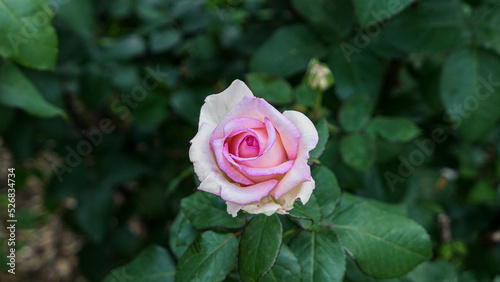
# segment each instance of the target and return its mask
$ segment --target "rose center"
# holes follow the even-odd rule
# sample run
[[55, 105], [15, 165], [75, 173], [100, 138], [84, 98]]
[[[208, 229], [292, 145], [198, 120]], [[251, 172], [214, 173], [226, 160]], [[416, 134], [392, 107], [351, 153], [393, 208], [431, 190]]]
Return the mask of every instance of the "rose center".
[[248, 136], [247, 135], [246, 140], [247, 145], [253, 147], [254, 145], [254, 141], [255, 141], [253, 136]]

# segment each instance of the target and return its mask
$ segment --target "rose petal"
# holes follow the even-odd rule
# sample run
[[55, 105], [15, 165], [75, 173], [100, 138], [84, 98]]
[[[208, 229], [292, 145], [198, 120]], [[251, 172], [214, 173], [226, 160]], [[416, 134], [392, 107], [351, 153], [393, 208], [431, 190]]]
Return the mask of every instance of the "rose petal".
[[204, 122], [200, 127], [197, 133], [194, 138], [190, 141], [191, 145], [189, 152], [189, 156], [190, 160], [193, 164], [195, 173], [201, 181], [205, 180], [210, 174], [215, 173], [220, 173], [215, 156], [212, 152], [210, 145], [210, 140], [214, 127]]
[[241, 119], [236, 119], [229, 122], [224, 126], [224, 137], [229, 137], [230, 133], [232, 136], [232, 133], [235, 129], [240, 128], [251, 129], [260, 128], [264, 128], [267, 126], [262, 121], [252, 118], [239, 118]]
[[217, 161], [218, 166], [222, 171], [226, 173], [229, 178], [238, 183], [245, 185], [250, 185], [255, 184], [239, 172], [231, 165], [227, 158], [223, 155], [223, 151], [228, 149], [228, 145], [224, 138], [215, 140], [211, 141], [211, 145]]
[[224, 126], [232, 120], [245, 117], [251, 117], [263, 121], [267, 117], [278, 132], [281, 137], [283, 145], [286, 151], [289, 160], [296, 160], [298, 149], [297, 143], [301, 136], [295, 125], [282, 114], [263, 99], [254, 97], [244, 96], [239, 103], [238, 102], [221, 121], [219, 125], [215, 129], [212, 138], [222, 138], [224, 135]]
[[264, 182], [249, 186], [245, 187], [239, 187], [235, 185], [226, 185], [222, 187], [221, 192], [221, 198], [227, 201], [238, 204], [247, 204], [260, 201], [262, 198], [266, 197], [271, 190], [275, 187], [278, 181], [273, 179]]
[[216, 127], [228, 113], [244, 96], [248, 96], [252, 97], [254, 96], [250, 89], [246, 85], [245, 83], [240, 80], [234, 80], [230, 86], [222, 92], [218, 94], [214, 94], [210, 95], [205, 98], [205, 102], [200, 111], [199, 128], [200, 128], [202, 123], [204, 122], [213, 126]]
[[318, 141], [318, 134], [312, 122], [302, 113], [295, 111], [286, 111], [282, 114], [292, 121], [300, 132], [301, 136], [299, 144], [297, 160], [295, 162], [293, 166], [287, 173], [276, 187], [271, 193], [277, 200], [286, 193], [302, 183], [311, 180], [311, 176], [310, 167], [306, 164], [309, 157], [309, 151], [315, 147]]

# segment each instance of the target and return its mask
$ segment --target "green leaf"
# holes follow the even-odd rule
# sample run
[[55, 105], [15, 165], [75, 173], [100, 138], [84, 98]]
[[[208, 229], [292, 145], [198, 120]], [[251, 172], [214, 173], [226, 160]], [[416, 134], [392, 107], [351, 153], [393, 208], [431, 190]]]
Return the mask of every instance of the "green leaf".
[[218, 234], [211, 231], [207, 231], [197, 238], [180, 259], [177, 266], [177, 271], [175, 277], [175, 281], [222, 281], [229, 273], [233, 268], [236, 263], [238, 250], [238, 242], [236, 238], [233, 234]]
[[57, 116], [63, 114], [62, 110], [46, 102], [42, 96], [29, 80], [27, 80], [23, 73], [15, 66], [11, 64], [2, 64], [0, 67], [0, 103], [12, 107], [20, 108], [33, 115], [44, 118]]
[[151, 32], [149, 40], [150, 48], [153, 53], [157, 54], [168, 51], [181, 41], [182, 37], [181, 32], [174, 30], [168, 30], [164, 31], [159, 31], [161, 32], [155, 31]]
[[136, 34], [132, 34], [118, 38], [110, 38], [103, 40], [103, 57], [109, 60], [125, 60], [134, 58], [143, 55], [146, 51], [146, 44], [144, 39], [140, 36]]
[[475, 9], [472, 15], [472, 22], [475, 33], [476, 39], [485, 47], [494, 49], [498, 53], [500, 53], [500, 5], [483, 5]]
[[344, 129], [348, 131], [356, 131], [362, 129], [368, 122], [373, 111], [374, 106], [372, 100], [366, 95], [356, 95], [344, 103], [340, 111], [340, 122]]
[[378, 0], [353, 0], [355, 10], [362, 27], [365, 27], [380, 22], [393, 16], [401, 11], [416, 0], [400, 0], [396, 1]]
[[[2, 135], [2, 133], [9, 125], [11, 121], [14, 116], [14, 109], [6, 107], [7, 106], [0, 105], [0, 135]], [[1, 97], [1, 93], [0, 95]]]
[[93, 4], [91, 0], [73, 0], [59, 4], [60, 11], [59, 9], [58, 15], [65, 21], [66, 25], [72, 29], [75, 32], [88, 37], [92, 37], [94, 26], [94, 15]]
[[339, 208], [339, 213], [351, 207], [356, 204], [364, 202], [380, 210], [388, 213], [402, 216], [406, 217], [408, 213], [406, 205], [402, 204], [392, 204], [383, 202], [368, 198], [361, 197], [347, 192], [343, 192]]
[[181, 210], [197, 229], [206, 229], [214, 227], [237, 228], [244, 226], [244, 221], [239, 217], [234, 218], [227, 213], [225, 202], [218, 196], [203, 191], [199, 191], [185, 198], [181, 201]]
[[251, 73], [246, 75], [246, 79], [253, 93], [258, 97], [263, 98], [269, 102], [269, 103], [282, 104], [290, 103], [292, 99], [292, 89], [289, 83], [285, 80], [281, 78], [272, 76], [262, 73]]
[[335, 78], [335, 86], [338, 97], [343, 101], [347, 100], [356, 95], [366, 94], [374, 100], [375, 102], [377, 98], [382, 85], [382, 80], [384, 72], [385, 63], [374, 55], [369, 52], [355, 52], [351, 53], [349, 48], [356, 48], [353, 44], [343, 42], [333, 48], [328, 61], [330, 68]]
[[113, 199], [113, 191], [110, 187], [102, 186], [95, 187], [89, 186], [81, 186], [77, 191], [77, 200], [78, 204], [74, 212], [77, 224], [93, 241], [100, 243], [109, 227], [109, 222], [111, 215]]
[[429, 236], [421, 226], [407, 218], [382, 211], [365, 202], [359, 202], [344, 210], [334, 219], [332, 228], [340, 237], [341, 241], [363, 272], [380, 279], [397, 277], [406, 273], [422, 262], [428, 260], [432, 254], [431, 244]]
[[449, 51], [468, 41], [468, 32], [463, 12], [462, 4], [460, 1], [438, 0], [424, 0], [417, 3], [404, 11], [392, 20], [385, 30], [384, 35], [387, 40], [397, 47], [409, 52], [422, 53], [436, 53]]
[[496, 55], [484, 50], [480, 49], [467, 48], [454, 51], [446, 60], [441, 73], [441, 98], [445, 106], [448, 115], [454, 126], [462, 135], [466, 140], [473, 141], [478, 139], [490, 131], [494, 126], [500, 117], [500, 91], [498, 88], [500, 85], [500, 58]]
[[351, 30], [352, 25], [354, 21], [354, 10], [351, 1], [347, 0], [330, 1], [328, 0], [293, 0], [292, 3], [296, 11], [303, 15], [319, 33], [331, 38], [333, 37], [338, 40], [346, 36]]
[[345, 270], [345, 253], [337, 235], [332, 230], [323, 230], [318, 233], [314, 232], [302, 231], [292, 240], [290, 247], [298, 259], [302, 272], [302, 281], [342, 281]]
[[312, 194], [308, 202], [304, 205], [299, 201], [295, 201], [293, 209], [289, 211], [292, 220], [302, 227], [306, 229], [315, 231], [319, 231], [320, 225], [319, 225], [322, 214], [321, 213], [321, 209], [315, 196], [316, 195]]
[[169, 230], [169, 244], [170, 248], [176, 257], [179, 258], [182, 256], [189, 246], [196, 238], [199, 234], [199, 233], [185, 216], [183, 212], [179, 212], [176, 217]]
[[324, 118], [320, 120], [316, 126], [317, 132], [318, 130], [319, 140], [317, 146], [311, 151], [310, 152], [310, 157], [318, 159], [323, 153], [325, 149], [328, 140], [329, 134], [328, 122], [327, 122], [325, 118]]
[[367, 130], [370, 133], [381, 137], [390, 141], [401, 142], [406, 142], [411, 140], [418, 136], [421, 132], [419, 128], [412, 121], [402, 118], [375, 117], [371, 122]]
[[297, 282], [301, 281], [301, 271], [299, 266], [299, 262], [293, 253], [287, 245], [283, 244], [281, 248], [275, 264], [271, 269], [260, 281], [265, 282], [279, 282], [283, 281], [292, 282]]
[[15, 0], [2, 0], [0, 3], [0, 56], [7, 59], [11, 59], [25, 66], [43, 70], [52, 70], [55, 68], [57, 53], [57, 37], [54, 29], [51, 25], [53, 14], [49, 4], [44, 0], [28, 0], [20, 2]]
[[256, 281], [269, 271], [276, 261], [282, 242], [282, 226], [278, 216], [275, 214], [271, 216], [261, 215], [254, 217], [246, 227], [241, 239], [239, 254], [239, 272], [243, 281]]
[[304, 82], [299, 85], [295, 88], [294, 93], [295, 99], [298, 104], [305, 106], [311, 106], [315, 104], [318, 95], [316, 91], [311, 88], [308, 84]]
[[367, 170], [373, 164], [375, 157], [375, 146], [367, 135], [355, 133], [356, 134], [349, 135], [340, 140], [340, 150], [342, 158], [346, 164], [355, 169], [360, 170]]
[[320, 57], [324, 55], [325, 51], [322, 46], [314, 36], [307, 26], [303, 25], [295, 25], [291, 26], [284, 26], [275, 31], [260, 47], [254, 54], [250, 62], [250, 70], [253, 72], [264, 72], [269, 74], [287, 77], [297, 73], [306, 69], [310, 59], [315, 56]]
[[340, 187], [338, 183], [337, 179], [335, 175], [331, 170], [324, 166], [315, 169], [312, 173], [312, 177], [315, 181], [315, 185], [314, 194], [318, 204], [321, 210], [322, 217], [325, 217], [333, 213], [334, 211], [341, 193]]
[[112, 271], [103, 281], [104, 282], [139, 281], [144, 282], [161, 282], [174, 281], [175, 267], [175, 263], [165, 249], [159, 246], [152, 245], [144, 250], [132, 261], [128, 264]]

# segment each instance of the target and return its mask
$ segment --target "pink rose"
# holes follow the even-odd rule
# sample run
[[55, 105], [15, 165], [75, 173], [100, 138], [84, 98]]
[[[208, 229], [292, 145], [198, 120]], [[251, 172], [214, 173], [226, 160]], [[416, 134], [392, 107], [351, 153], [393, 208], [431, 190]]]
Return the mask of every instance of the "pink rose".
[[262, 98], [256, 98], [247, 86], [241, 80], [235, 80], [227, 89], [220, 93], [208, 96], [201, 108], [198, 133], [191, 141], [189, 156], [194, 165], [194, 169], [201, 182], [199, 189], [219, 196], [226, 201], [228, 213], [235, 217], [240, 209], [253, 214], [263, 213], [269, 215], [276, 212], [284, 214], [293, 207], [294, 201], [299, 197], [304, 205], [309, 199], [315, 186], [307, 161], [309, 157], [309, 151], [315, 148], [318, 141], [318, 134], [312, 122], [302, 113], [295, 111], [286, 111], [282, 114]]

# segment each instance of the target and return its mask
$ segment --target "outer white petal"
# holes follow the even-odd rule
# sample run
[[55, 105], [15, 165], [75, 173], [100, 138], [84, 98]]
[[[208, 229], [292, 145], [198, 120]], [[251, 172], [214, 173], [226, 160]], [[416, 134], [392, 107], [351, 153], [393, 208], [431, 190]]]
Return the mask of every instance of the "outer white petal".
[[206, 97], [205, 102], [201, 109], [199, 123], [199, 128], [201, 127], [202, 123], [206, 123], [216, 127], [220, 122], [239, 101], [245, 96], [255, 97], [251, 91], [246, 85], [245, 83], [240, 80], [234, 80], [230, 86], [222, 92], [218, 94], [213, 94]]
[[301, 138], [299, 146], [299, 151], [303, 150], [307, 152], [315, 148], [317, 144], [319, 139], [317, 130], [312, 122], [307, 116], [300, 112], [296, 111], [286, 111], [282, 114], [293, 123], [297, 128], [301, 134]]
[[217, 164], [215, 156], [211, 148], [210, 143], [211, 135], [215, 127], [211, 125], [206, 123], [202, 123], [197, 133], [194, 138], [190, 141], [191, 145], [189, 151], [189, 157], [194, 166], [194, 170], [198, 177], [202, 182], [210, 175], [214, 173], [220, 173], [220, 170]]
[[242, 205], [230, 202], [226, 202], [227, 208], [227, 212], [233, 216], [231, 217], [236, 217], [238, 213], [244, 205]]
[[242, 209], [243, 210], [249, 213], [254, 214], [261, 214], [261, 213], [266, 215], [269, 216], [277, 212], [281, 207], [282, 206], [278, 204], [273, 201], [270, 197], [266, 197], [259, 202], [254, 203], [243, 206]]
[[282, 211], [286, 211], [291, 210], [296, 199], [301, 199], [302, 204], [306, 204], [309, 200], [315, 187], [315, 182], [312, 178], [310, 181], [307, 181], [297, 186], [293, 189], [288, 192], [278, 199], [278, 201], [282, 206]]

